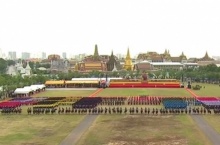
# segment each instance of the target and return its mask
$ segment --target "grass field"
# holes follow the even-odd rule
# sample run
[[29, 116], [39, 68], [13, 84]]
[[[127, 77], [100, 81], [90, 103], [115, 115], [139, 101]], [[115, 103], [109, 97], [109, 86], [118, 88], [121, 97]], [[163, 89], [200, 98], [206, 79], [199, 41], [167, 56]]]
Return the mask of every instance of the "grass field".
[[40, 93], [34, 95], [34, 97], [63, 97], [78, 96], [88, 96], [95, 92], [97, 90], [50, 90]]
[[191, 97], [192, 95], [184, 89], [182, 88], [177, 88], [179, 89], [174, 88], [170, 89], [164, 88], [149, 88], [145, 89], [141, 88], [134, 88], [128, 89], [124, 88], [109, 88], [105, 89], [96, 96], [133, 96], [142, 95], [159, 96], [176, 96], [181, 97], [179, 96], [187, 97]]
[[219, 120], [220, 122], [220, 116], [218, 115], [205, 115], [203, 116], [208, 123], [220, 134], [220, 125]]
[[147, 116], [133, 115], [134, 116], [128, 115], [118, 115], [108, 116], [102, 115], [104, 116], [99, 116], [95, 123], [89, 130], [81, 139], [78, 143], [78, 145], [82, 145], [89, 144], [96, 145], [103, 144], [110, 145], [110, 144], [114, 145], [125, 144], [142, 145], [148, 143], [148, 144], [175, 145], [179, 144], [180, 145], [208, 145], [210, 144], [206, 137], [199, 131], [197, 127], [189, 116], [185, 115], [181, 116], [150, 116], [152, 117]]
[[[207, 139], [197, 126], [190, 116], [186, 115], [174, 116], [173, 115], [160, 117], [162, 116], [118, 115], [100, 115], [96, 121], [82, 137], [78, 144], [81, 145], [95, 145], [104, 144], [108, 145], [129, 144], [140, 145], [148, 143], [151, 144], [161, 144], [166, 145], [179, 144], [183, 145], [187, 144], [192, 145], [208, 145], [210, 144]], [[28, 145], [55, 145], [60, 143], [80, 122], [84, 117], [84, 115], [27, 115], [26, 110], [28, 106], [24, 106], [22, 115], [0, 115], [0, 145]], [[130, 89], [106, 88], [96, 96], [135, 96], [140, 95], [163, 96], [179, 96], [188, 97], [193, 96], [184, 89], [151, 88], [143, 89], [134, 88]], [[80, 96], [89, 96], [97, 90], [54, 90], [52, 91], [47, 91], [34, 95], [34, 97], [57, 97]], [[206, 87], [198, 91], [192, 91], [200, 96], [220, 96], [219, 89], [220, 89], [219, 85], [199, 84]], [[220, 133], [219, 116], [215, 115], [204, 115], [204, 117], [208, 122], [211, 125]], [[162, 106], [156, 106], [159, 108]]]
[[0, 130], [0, 144], [3, 145], [25, 145], [29, 144], [40, 145], [58, 145], [72, 130], [84, 117], [83, 115], [59, 115], [61, 116], [55, 115], [31, 115], [33, 116], [25, 115], [0, 115], [0, 123], [1, 121]]
[[[198, 82], [198, 85], [200, 85], [203, 87], [199, 90], [193, 90], [193, 89], [191, 90], [199, 96], [210, 96], [214, 97], [212, 96], [216, 97], [220, 97], [220, 93], [219, 89], [220, 91], [220, 87], [219, 85], [209, 84], [199, 84]], [[197, 83], [193, 83], [195, 84], [192, 84], [192, 86], [197, 84]], [[205, 85], [205, 89], [204, 87]]]

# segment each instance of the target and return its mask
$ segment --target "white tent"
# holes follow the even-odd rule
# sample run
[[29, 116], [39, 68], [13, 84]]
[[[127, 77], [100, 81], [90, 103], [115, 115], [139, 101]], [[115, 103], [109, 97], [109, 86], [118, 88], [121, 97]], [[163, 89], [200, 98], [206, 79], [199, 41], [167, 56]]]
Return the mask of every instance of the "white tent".
[[25, 86], [23, 89], [31, 91], [29, 92], [36, 91], [34, 89], [29, 86]]
[[31, 92], [30, 90], [22, 88], [18, 88], [13, 92], [16, 94], [27, 94]]
[[39, 87], [37, 88], [42, 89], [46, 87], [44, 84], [39, 84], [41, 85], [31, 85], [31, 87]]
[[37, 86], [35, 86], [31, 85], [30, 88], [34, 91], [38, 91], [36, 90], [41, 89]]

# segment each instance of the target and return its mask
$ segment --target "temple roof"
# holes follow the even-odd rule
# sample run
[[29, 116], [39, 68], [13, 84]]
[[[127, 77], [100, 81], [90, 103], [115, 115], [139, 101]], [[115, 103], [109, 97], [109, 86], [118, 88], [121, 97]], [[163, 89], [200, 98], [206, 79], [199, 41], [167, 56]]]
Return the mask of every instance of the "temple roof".
[[115, 64], [116, 60], [114, 55], [112, 50], [112, 52], [108, 62], [106, 63], [111, 64]]
[[214, 59], [209, 57], [208, 52], [207, 54], [207, 50], [204, 57], [199, 59], [199, 61], [213, 61]]
[[27, 70], [31, 70], [31, 68], [29, 64], [29, 63], [28, 61], [25, 69]]
[[114, 67], [112, 71], [113, 72], [117, 71], [117, 68], [115, 63], [114, 62]]
[[183, 52], [182, 53], [180, 56], [181, 59], [187, 59]]

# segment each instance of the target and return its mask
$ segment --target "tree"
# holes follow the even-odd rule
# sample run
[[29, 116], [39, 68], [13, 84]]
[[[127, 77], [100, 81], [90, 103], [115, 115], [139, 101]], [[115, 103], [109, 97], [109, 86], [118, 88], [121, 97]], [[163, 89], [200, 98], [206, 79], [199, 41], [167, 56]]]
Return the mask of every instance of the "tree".
[[13, 60], [7, 60], [7, 64], [8, 66], [15, 65], [15, 61]]
[[2, 73], [2, 74], [6, 72], [7, 66], [7, 61], [3, 60], [5, 59], [0, 58], [0, 73]]

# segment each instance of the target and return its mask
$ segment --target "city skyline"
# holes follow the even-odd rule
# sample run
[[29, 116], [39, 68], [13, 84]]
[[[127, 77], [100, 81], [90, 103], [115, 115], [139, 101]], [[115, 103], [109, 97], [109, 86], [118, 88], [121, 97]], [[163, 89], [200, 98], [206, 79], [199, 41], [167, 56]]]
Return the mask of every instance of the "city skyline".
[[9, 51], [16, 51], [18, 55], [24, 52], [36, 53], [39, 52], [46, 52], [47, 55], [52, 54], [58, 54], [62, 56], [63, 51], [67, 53], [67, 57], [84, 53], [88, 54], [93, 54], [95, 44], [98, 44], [99, 54], [106, 54], [110, 55], [113, 49], [114, 54], [126, 54], [128, 47], [132, 57], [140, 53], [145, 53], [149, 51], [154, 51], [162, 54], [167, 48], [172, 56], [178, 56], [183, 52], [188, 57], [195, 57], [200, 58], [204, 56], [207, 50], [209, 56], [220, 56], [220, 19], [219, 15], [220, 11], [219, 7], [220, 1], [188, 0], [183, 1], [179, 0], [173, 0], [161, 1], [163, 0], [147, 1], [121, 0], [103, 1], [99, 0], [91, 1], [86, 0], [78, 1], [59, 1], [55, 0], [41, 1], [35, 1], [22, 0], [20, 1], [0, 1], [0, 47], [4, 53], [8, 54]]

